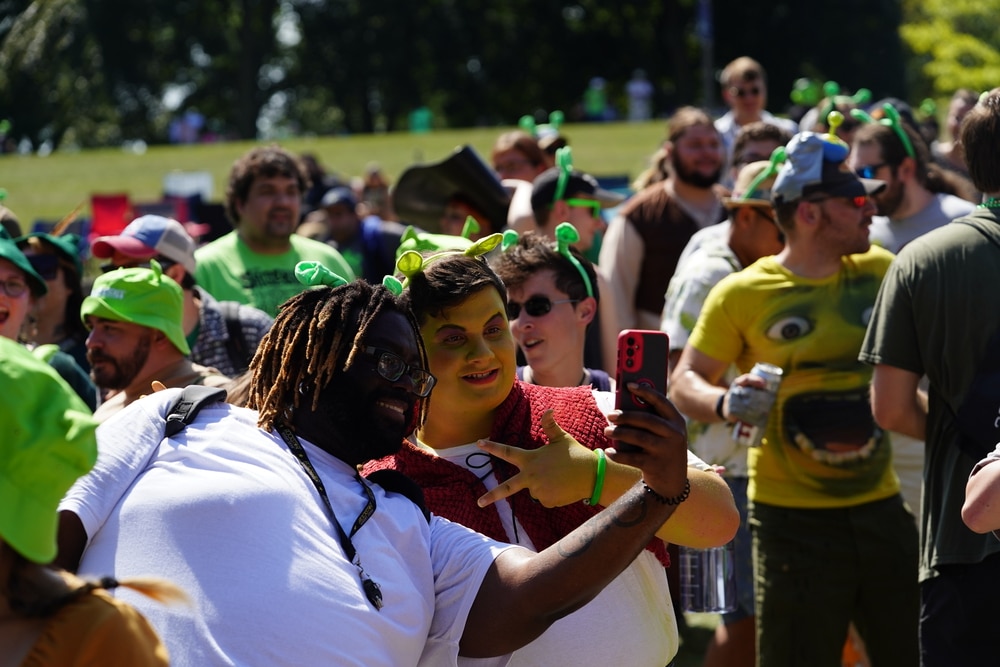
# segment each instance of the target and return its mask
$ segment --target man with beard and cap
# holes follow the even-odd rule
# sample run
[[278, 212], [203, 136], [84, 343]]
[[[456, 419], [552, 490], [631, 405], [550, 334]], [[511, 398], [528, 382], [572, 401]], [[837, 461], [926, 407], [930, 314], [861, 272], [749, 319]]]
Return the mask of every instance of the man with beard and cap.
[[353, 271], [337, 250], [326, 244], [293, 233], [300, 222], [303, 196], [309, 183], [305, 169], [294, 155], [275, 145], [253, 148], [235, 162], [230, 173], [226, 193], [226, 212], [235, 230], [197, 250], [195, 276], [197, 283], [219, 301], [234, 301], [254, 306], [273, 318], [282, 302], [302, 290], [293, 273], [296, 263], [303, 260], [320, 261], [334, 268], [340, 274], [353, 279]]
[[[135, 572], [154, 572], [178, 584], [194, 600], [190, 608], [169, 608], [123, 593], [146, 616], [167, 645], [173, 666], [216, 664], [264, 665], [347, 664], [390, 667], [454, 665], [461, 654], [486, 665], [506, 665], [507, 654], [541, 634], [550, 624], [591, 600], [642, 552], [658, 530], [683, 504], [688, 473], [683, 420], [661, 394], [637, 389], [656, 414], [620, 415], [609, 429], [617, 440], [640, 447], [639, 453], [607, 451], [608, 465], [635, 464], [635, 473], [618, 500], [539, 553], [495, 541], [423, 510], [419, 490], [398, 474], [382, 473], [377, 484], [358, 475], [358, 465], [399, 450], [405, 436], [422, 423], [427, 398], [435, 384], [415, 319], [403, 300], [385, 288], [362, 281], [347, 283], [321, 266], [306, 262], [296, 271], [312, 286], [286, 302], [253, 360], [249, 410], [220, 402], [206, 404], [179, 432], [165, 433], [165, 419], [180, 393], [168, 390], [142, 398], [99, 429], [97, 466], [70, 490], [60, 507], [60, 563], [83, 572], [109, 573], [119, 579]], [[543, 429], [555, 447], [574, 444], [553, 419]]]
[[[787, 159], [776, 177], [770, 196], [786, 243], [781, 252], [722, 279], [709, 294], [671, 378], [671, 397], [686, 416], [704, 424], [739, 422], [757, 426], [764, 438], [747, 451], [749, 519], [753, 539], [757, 635], [757, 664], [780, 667], [839, 663], [850, 620], [856, 624], [873, 664], [917, 664], [917, 528], [900, 495], [887, 434], [874, 423], [868, 398], [871, 369], [856, 359], [880, 283], [894, 256], [869, 242], [869, 228], [875, 208], [869, 196], [885, 187], [881, 181], [860, 179], [844, 165], [850, 149], [836, 137], [805, 132], [795, 136], [786, 148]], [[773, 392], [750, 368], [761, 361], [782, 369], [781, 385]], [[727, 388], [721, 379], [733, 363], [741, 373]]]
[[191, 384], [221, 385], [229, 380], [215, 369], [195, 364], [189, 359], [190, 349], [182, 327], [184, 299], [180, 285], [165, 275], [156, 260], [150, 260], [150, 268], [120, 268], [96, 278], [90, 295], [83, 300], [81, 316], [89, 331], [86, 341], [91, 377], [99, 389], [106, 393], [106, 399], [95, 412], [95, 417], [102, 422], [151, 390], [151, 381], [158, 381], [169, 387], [181, 387]]
[[720, 136], [708, 114], [694, 107], [683, 107], [668, 120], [669, 135], [664, 147], [670, 167], [670, 177], [647, 188], [629, 200], [610, 224], [602, 244], [598, 265], [609, 285], [609, 300], [617, 311], [617, 324], [623, 329], [658, 329], [666, 290], [682, 251], [694, 232], [725, 219], [726, 213], [714, 188], [719, 179], [724, 162], [724, 151]]

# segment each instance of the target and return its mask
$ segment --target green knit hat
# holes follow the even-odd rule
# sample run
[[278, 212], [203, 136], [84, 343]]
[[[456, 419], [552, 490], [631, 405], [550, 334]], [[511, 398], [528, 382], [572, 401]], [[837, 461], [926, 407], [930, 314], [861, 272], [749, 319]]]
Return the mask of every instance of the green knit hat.
[[0, 402], [0, 421], [4, 426], [4, 434], [0, 441], [0, 538], [29, 560], [40, 563], [49, 563], [56, 556], [57, 508], [61, 499], [76, 479], [90, 470], [97, 459], [96, 423], [87, 407], [51, 366], [14, 341], [0, 337], [0, 386], [11, 388]]
[[95, 280], [91, 293], [83, 302], [80, 315], [84, 320], [89, 315], [110, 320], [126, 322], [159, 330], [186, 356], [191, 353], [183, 329], [183, 294], [179, 284], [163, 274], [160, 264], [154, 260], [150, 260], [150, 268], [122, 268], [102, 275]]

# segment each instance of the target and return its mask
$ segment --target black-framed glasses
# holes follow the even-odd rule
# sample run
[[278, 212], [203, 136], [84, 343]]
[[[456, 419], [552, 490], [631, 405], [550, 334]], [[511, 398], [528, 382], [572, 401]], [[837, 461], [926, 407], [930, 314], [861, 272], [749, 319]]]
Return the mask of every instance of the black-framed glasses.
[[[523, 302], [523, 309], [529, 315], [535, 317], [543, 316], [549, 313], [554, 305], [565, 303], [576, 303], [581, 300], [575, 299], [551, 300], [547, 297], [543, 296], [534, 296]], [[509, 320], [517, 319], [521, 314], [522, 304], [515, 301], [508, 301], [507, 306], [507, 312]]]
[[436, 383], [436, 378], [427, 371], [410, 365], [397, 355], [389, 351], [371, 346], [366, 346], [363, 351], [375, 360], [376, 369], [381, 377], [391, 382], [395, 382], [405, 375], [410, 379], [413, 385], [413, 393], [420, 397], [427, 397]]
[[750, 96], [757, 97], [761, 92], [761, 88], [757, 86], [753, 86], [748, 88], [741, 88], [734, 86], [729, 89], [731, 94], [739, 98]]
[[44, 280], [49, 281], [55, 280], [58, 275], [59, 263], [59, 259], [56, 255], [48, 254], [42, 254], [38, 255], [28, 255], [27, 258], [32, 267]]
[[875, 178], [875, 173], [882, 167], [888, 165], [887, 161], [862, 167], [855, 170], [856, 175], [861, 178], [870, 179]]
[[23, 295], [28, 288], [27, 282], [18, 278], [9, 278], [0, 282], [0, 290], [4, 291], [10, 298], [17, 298]]

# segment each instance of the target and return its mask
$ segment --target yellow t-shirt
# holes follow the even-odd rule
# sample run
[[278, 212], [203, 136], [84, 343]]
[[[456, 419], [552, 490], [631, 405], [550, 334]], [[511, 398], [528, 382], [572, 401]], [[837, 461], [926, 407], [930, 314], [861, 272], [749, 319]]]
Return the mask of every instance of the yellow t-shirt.
[[741, 372], [748, 372], [755, 362], [767, 362], [782, 367], [784, 374], [761, 447], [750, 449], [748, 460], [750, 478], [749, 499], [778, 506], [805, 508], [846, 507], [885, 498], [898, 492], [898, 481], [892, 469], [888, 436], [872, 420], [869, 399], [870, 367], [857, 359], [879, 286], [894, 255], [875, 246], [866, 253], [844, 257], [840, 272], [824, 279], [807, 279], [787, 271], [772, 257], [764, 258], [742, 271], [726, 277], [711, 291], [689, 342], [695, 349], [717, 360], [736, 364]]

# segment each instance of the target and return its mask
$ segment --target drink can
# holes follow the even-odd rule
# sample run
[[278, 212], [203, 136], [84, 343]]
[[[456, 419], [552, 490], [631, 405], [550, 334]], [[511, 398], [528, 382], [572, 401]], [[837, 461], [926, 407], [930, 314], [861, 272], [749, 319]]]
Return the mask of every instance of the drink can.
[[[755, 424], [739, 421], [734, 425], [732, 436], [737, 443], [744, 446], [755, 447], [760, 446], [767, 424], [767, 420], [760, 424]], [[757, 362], [749, 373], [765, 380], [765, 391], [775, 396], [781, 383], [783, 372], [782, 368], [772, 364], [761, 362]]]

